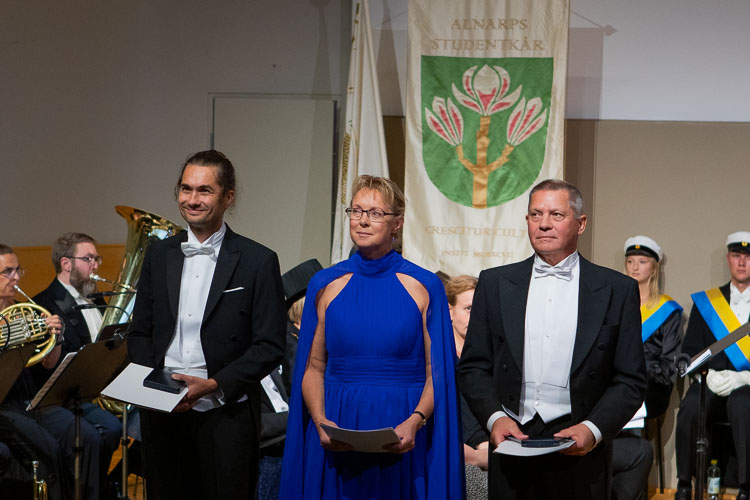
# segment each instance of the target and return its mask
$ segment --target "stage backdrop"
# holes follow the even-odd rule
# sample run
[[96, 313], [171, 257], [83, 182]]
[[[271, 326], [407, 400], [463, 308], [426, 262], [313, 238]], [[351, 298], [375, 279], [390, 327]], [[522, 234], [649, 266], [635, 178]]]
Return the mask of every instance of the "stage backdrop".
[[528, 191], [538, 180], [563, 177], [563, 129], [569, 5], [567, 0], [509, 0], [490, 2], [471, 0], [410, 0], [405, 184], [407, 204], [404, 238], [404, 256], [433, 271], [440, 270], [452, 275], [462, 273], [477, 274], [481, 269], [520, 260], [531, 254], [524, 221]]

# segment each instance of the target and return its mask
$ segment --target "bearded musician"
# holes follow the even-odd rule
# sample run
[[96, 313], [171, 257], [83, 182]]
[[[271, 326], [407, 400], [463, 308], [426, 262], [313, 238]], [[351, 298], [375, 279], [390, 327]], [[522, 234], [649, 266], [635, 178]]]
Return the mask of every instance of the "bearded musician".
[[[107, 305], [100, 296], [94, 301], [89, 297], [97, 292], [96, 284], [90, 277], [92, 273], [96, 273], [102, 260], [97, 250], [95, 240], [87, 234], [71, 232], [62, 235], [53, 243], [51, 258], [55, 270], [56, 276], [47, 288], [32, 299], [53, 314], [59, 315], [64, 323], [66, 333], [63, 337], [61, 358], [71, 352], [76, 352], [86, 345], [96, 341], [102, 325], [102, 311]], [[118, 446], [122, 431], [122, 425], [116, 416], [92, 402], [81, 402], [82, 418], [97, 430], [101, 438], [100, 475], [106, 477], [112, 454]], [[34, 373], [40, 386], [46, 381], [53, 371], [35, 367]]]

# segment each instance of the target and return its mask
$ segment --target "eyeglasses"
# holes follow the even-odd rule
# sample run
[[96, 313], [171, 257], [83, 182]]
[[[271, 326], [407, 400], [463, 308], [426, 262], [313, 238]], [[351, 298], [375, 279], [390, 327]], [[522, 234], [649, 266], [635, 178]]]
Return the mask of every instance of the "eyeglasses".
[[25, 269], [21, 267], [17, 267], [13, 268], [11, 266], [0, 271], [0, 275], [4, 276], [5, 278], [10, 279], [15, 274], [17, 274], [18, 278], [22, 278], [25, 273]]
[[102, 257], [100, 256], [84, 256], [80, 257], [74, 256], [67, 256], [67, 258], [73, 259], [77, 259], [82, 260], [86, 262], [90, 265], [96, 262], [97, 265], [101, 265], [103, 261]]
[[358, 208], [347, 208], [345, 211], [349, 218], [353, 220], [360, 220], [363, 214], [367, 214], [368, 217], [371, 222], [383, 222], [386, 215], [398, 215], [394, 213], [385, 212], [379, 209], [373, 209], [365, 210]]

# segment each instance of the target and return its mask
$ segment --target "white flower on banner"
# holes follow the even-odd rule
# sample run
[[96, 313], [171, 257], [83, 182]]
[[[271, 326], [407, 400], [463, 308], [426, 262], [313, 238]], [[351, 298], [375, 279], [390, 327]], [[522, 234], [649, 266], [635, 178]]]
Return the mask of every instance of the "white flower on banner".
[[537, 131], [544, 125], [547, 113], [547, 109], [542, 112], [542, 103], [540, 98], [536, 97], [528, 101], [528, 106], [524, 97], [521, 99], [508, 120], [507, 131], [508, 143], [514, 146], [517, 146], [527, 139]]
[[463, 135], [463, 118], [457, 106], [448, 97], [447, 104], [445, 99], [435, 96], [432, 106], [434, 113], [425, 107], [426, 118], [429, 128], [450, 145], [457, 146], [462, 143]]
[[504, 68], [497, 66], [491, 68], [486, 64], [476, 72], [477, 66], [473, 66], [464, 72], [461, 83], [466, 94], [462, 93], [453, 83], [452, 88], [454, 96], [459, 103], [471, 110], [484, 116], [488, 116], [507, 109], [515, 103], [521, 92], [522, 86], [518, 87], [512, 94], [506, 95], [510, 87], [510, 76]]

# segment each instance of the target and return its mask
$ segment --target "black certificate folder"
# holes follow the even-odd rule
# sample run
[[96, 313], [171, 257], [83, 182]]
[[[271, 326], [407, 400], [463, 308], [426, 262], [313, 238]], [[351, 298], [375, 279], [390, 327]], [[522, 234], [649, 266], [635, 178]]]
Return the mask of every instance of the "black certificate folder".
[[172, 374], [177, 372], [164, 368], [154, 368], [143, 381], [143, 385], [146, 387], [163, 391], [175, 394], [179, 393], [186, 384], [182, 381], [176, 380], [172, 378]]

